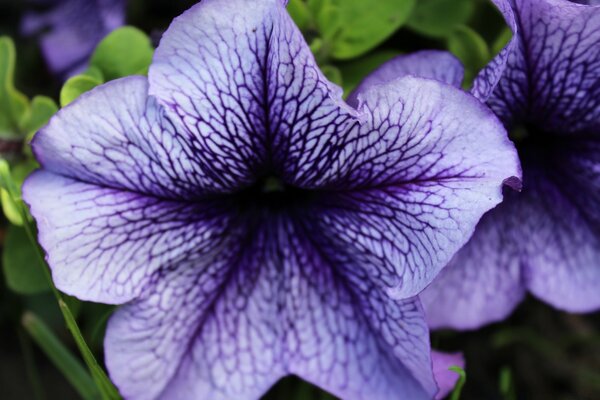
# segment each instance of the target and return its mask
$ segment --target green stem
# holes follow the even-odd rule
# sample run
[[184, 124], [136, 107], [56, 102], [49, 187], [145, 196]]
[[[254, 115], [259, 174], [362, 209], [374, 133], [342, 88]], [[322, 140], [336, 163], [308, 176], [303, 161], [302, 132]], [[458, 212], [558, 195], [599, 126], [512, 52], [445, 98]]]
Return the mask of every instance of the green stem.
[[452, 366], [448, 369], [459, 374], [459, 378], [451, 395], [450, 400], [459, 400], [462, 392], [463, 386], [465, 385], [466, 381], [466, 375], [465, 371], [461, 368], [457, 366]]
[[8, 163], [4, 160], [0, 160], [0, 187], [4, 188], [9, 194], [11, 198], [16, 205], [23, 222], [23, 226], [29, 239], [36, 249], [36, 253], [41, 262], [43, 272], [56, 299], [66, 324], [74, 339], [77, 346], [99, 389], [103, 399], [107, 400], [120, 399], [119, 393], [98, 363], [84, 339], [78, 326], [67, 304], [65, 303], [62, 295], [54, 285], [50, 272], [45, 260], [44, 253], [37, 242], [35, 232], [35, 228], [26, 206], [21, 197], [20, 192], [13, 180], [10, 174], [10, 169]]
[[[78, 348], [96, 383], [100, 390], [103, 399], [107, 400], [120, 399], [120, 395], [104, 371], [100, 366], [86, 343], [76, 322], [68, 306], [64, 301], [62, 295], [54, 285], [50, 273], [49, 268], [45, 267], [43, 269], [52, 291], [58, 303], [59, 307], [67, 326], [73, 337]], [[47, 266], [43, 253], [36, 240], [31, 220], [25, 211], [22, 201], [19, 201], [20, 207], [25, 229], [28, 237], [36, 248], [36, 252], [41, 261], [41, 265]]]

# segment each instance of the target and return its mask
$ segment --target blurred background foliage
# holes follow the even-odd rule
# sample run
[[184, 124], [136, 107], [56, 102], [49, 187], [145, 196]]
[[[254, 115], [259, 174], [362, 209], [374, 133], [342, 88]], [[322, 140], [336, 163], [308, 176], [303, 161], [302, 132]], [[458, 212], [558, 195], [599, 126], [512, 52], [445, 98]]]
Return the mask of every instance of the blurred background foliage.
[[[39, 249], [28, 234], [31, 221], [20, 201], [19, 187], [23, 180], [37, 165], [26, 142], [58, 109], [93, 87], [121, 76], [146, 73], [155, 46], [172, 19], [194, 4], [196, 0], [128, 0], [126, 27], [115, 31], [102, 41], [93, 53], [87, 70], [65, 82], [50, 73], [42, 57], [35, 37], [24, 38], [18, 33], [22, 14], [35, 3], [24, 0], [0, 0], [0, 82], [0, 156], [5, 160], [0, 167], [0, 187], [3, 215], [0, 222], [0, 245], [2, 249], [2, 273], [0, 277], [0, 399], [60, 399], [99, 398], [96, 374], [87, 372], [82, 358], [61, 314], [66, 308], [74, 317], [83, 337], [98, 360], [102, 360], [102, 340], [106, 322], [114, 308], [108, 306], [84, 302], [62, 295], [60, 309], [45, 274], [46, 265], [39, 257]], [[479, 70], [506, 44], [512, 35], [489, 0], [289, 0], [288, 10], [302, 31], [322, 69], [329, 79], [342, 87], [346, 96], [370, 72], [394, 56], [424, 49], [448, 49], [462, 61], [466, 69], [464, 87], [468, 88]], [[597, 400], [600, 396], [600, 321], [599, 315], [576, 316], [556, 311], [530, 298], [506, 321], [476, 331], [463, 333], [444, 331], [431, 333], [435, 349], [465, 353], [467, 381], [461, 399]], [[266, 400], [311, 400], [335, 398], [294, 377], [282, 379], [266, 396]]]

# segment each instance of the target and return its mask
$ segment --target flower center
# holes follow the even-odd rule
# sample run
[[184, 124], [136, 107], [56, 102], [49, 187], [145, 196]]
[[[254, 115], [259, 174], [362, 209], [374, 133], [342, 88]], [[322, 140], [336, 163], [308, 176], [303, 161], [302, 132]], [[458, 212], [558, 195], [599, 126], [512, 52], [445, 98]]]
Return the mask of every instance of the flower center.
[[533, 163], [540, 164], [548, 161], [552, 151], [555, 148], [556, 136], [552, 134], [542, 132], [531, 126], [527, 125], [517, 125], [510, 130], [509, 137], [514, 143], [523, 164]]
[[314, 190], [300, 188], [284, 183], [280, 178], [273, 176], [268, 176], [259, 179], [252, 185], [236, 193], [236, 201], [242, 208], [249, 209], [257, 209], [277, 211], [290, 209], [307, 205], [316, 194]]

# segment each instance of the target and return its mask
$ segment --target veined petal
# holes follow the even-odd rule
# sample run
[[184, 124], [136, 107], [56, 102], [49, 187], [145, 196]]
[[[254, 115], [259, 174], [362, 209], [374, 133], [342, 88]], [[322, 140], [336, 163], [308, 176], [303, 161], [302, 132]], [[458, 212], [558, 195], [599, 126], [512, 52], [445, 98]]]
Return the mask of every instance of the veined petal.
[[442, 400], [453, 390], [459, 377], [458, 373], [449, 370], [450, 367], [457, 366], [464, 369], [465, 365], [465, 361], [463, 355], [460, 353], [445, 353], [436, 351], [432, 351], [431, 355], [435, 379], [438, 385], [439, 389], [438, 393], [436, 395], [435, 400]]
[[501, 80], [489, 102], [491, 108], [509, 124], [513, 120], [534, 124], [539, 130], [567, 134], [575, 132], [597, 132], [600, 128], [600, 37], [600, 8], [561, 0], [514, 0], [514, 11], [519, 27], [518, 44], [511, 53]]
[[147, 93], [148, 85], [145, 77], [128, 77], [107, 83], [90, 91], [58, 112], [45, 127], [38, 132], [32, 142], [33, 150], [42, 167], [52, 172], [92, 184], [173, 199], [195, 199], [205, 194], [233, 190], [224, 183], [223, 176], [209, 175], [194, 142], [194, 138], [164, 115], [164, 111]]
[[[563, 146], [565, 153], [558, 165], [563, 174], [548, 174], [552, 169], [527, 168], [523, 193], [514, 194], [483, 217], [472, 238], [455, 256], [449, 264], [420, 296], [425, 308], [429, 326], [434, 329], [439, 328], [473, 329], [505, 318], [523, 298], [525, 289], [529, 289], [533, 294], [556, 307], [573, 312], [587, 312], [600, 308], [600, 293], [597, 289], [600, 284], [600, 220], [595, 201], [600, 195], [596, 163], [581, 152], [581, 158], [571, 159], [568, 147]], [[580, 185], [585, 181], [585, 189]]]
[[416, 295], [427, 286], [456, 251], [466, 243], [482, 215], [501, 201], [503, 183], [517, 184], [521, 175], [518, 157], [501, 124], [485, 106], [468, 94], [439, 82], [410, 77], [406, 77], [383, 86], [377, 86], [363, 94], [362, 112], [370, 117], [348, 140], [347, 150], [332, 175], [323, 178], [351, 185], [351, 190], [332, 192], [323, 199], [324, 212], [314, 214], [324, 233], [323, 241], [333, 241], [340, 252], [353, 252], [361, 262], [358, 267], [390, 289], [395, 297], [404, 298]]
[[347, 128], [356, 121], [356, 113], [341, 100], [341, 89], [328, 82], [319, 70], [308, 46], [280, 0], [206, 0], [195, 6], [175, 20], [163, 37], [149, 72], [150, 91], [194, 135], [196, 143], [212, 174], [235, 177], [237, 181], [251, 182], [266, 169], [275, 169], [290, 177], [290, 183], [313, 181], [321, 170], [315, 167], [317, 163], [331, 163], [330, 154], [342, 139]]
[[26, 181], [23, 188], [23, 196], [38, 224], [40, 243], [47, 253], [47, 260], [52, 270], [54, 282], [59, 289], [80, 299], [115, 304], [120, 304], [135, 298], [169, 271], [177, 268], [184, 260], [207, 259], [219, 251], [226, 238], [236, 238], [236, 231], [230, 227], [232, 217], [226, 213], [224, 204], [217, 206], [208, 202], [178, 203], [130, 192], [92, 185], [46, 171], [36, 171]]
[[511, 67], [507, 66], [510, 62], [512, 58], [519, 59], [519, 45], [518, 34], [519, 34], [517, 21], [512, 4], [514, 0], [491, 0], [500, 12], [514, 35], [511, 39], [500, 52], [478, 75], [474, 82], [471, 91], [473, 95], [482, 101], [486, 102], [494, 91], [497, 85], [502, 78], [506, 69]]
[[519, 198], [520, 194], [508, 194], [509, 198], [485, 215], [478, 225], [471, 239], [452, 259], [431, 284], [419, 296], [423, 303], [430, 328], [476, 329], [485, 324], [501, 320], [507, 317], [525, 296], [525, 285], [522, 279], [522, 248], [530, 239], [531, 232], [524, 230], [521, 218]]
[[523, 274], [524, 280], [530, 291], [536, 296], [558, 308], [573, 312], [588, 312], [600, 308], [600, 234], [598, 221], [593, 219], [581, 209], [581, 203], [577, 199], [579, 194], [568, 192], [569, 188], [554, 180], [547, 178], [544, 173], [533, 174], [531, 178], [525, 181], [531, 189], [522, 193], [526, 196], [522, 201], [523, 228], [529, 235], [527, 243]]
[[373, 285], [354, 276], [341, 274], [334, 260], [329, 260], [302, 227], [306, 221], [295, 223], [284, 217], [265, 222], [234, 257], [228, 257], [228, 274], [218, 274], [216, 278], [199, 273], [190, 265], [160, 281], [152, 292], [120, 309], [109, 323], [106, 339], [106, 360], [111, 376], [127, 399], [175, 398], [228, 399], [257, 399], [282, 376], [295, 374], [343, 398], [371, 400], [384, 400], [400, 396], [412, 399], [431, 399], [436, 390], [432, 375], [427, 329], [417, 300], [394, 301]]
[[366, 77], [352, 93], [347, 97], [347, 103], [354, 107], [358, 107], [360, 94], [373, 86], [387, 83], [404, 76], [409, 75], [437, 80], [459, 88], [464, 77], [464, 68], [458, 59], [449, 52], [432, 50], [416, 52], [408, 55], [400, 55], [386, 62]]

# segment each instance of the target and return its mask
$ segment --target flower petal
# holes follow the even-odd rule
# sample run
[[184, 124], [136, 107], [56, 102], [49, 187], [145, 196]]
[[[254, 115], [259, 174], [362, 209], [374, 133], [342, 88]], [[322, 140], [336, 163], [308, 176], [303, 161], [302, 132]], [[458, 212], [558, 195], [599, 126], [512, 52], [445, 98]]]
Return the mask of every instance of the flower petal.
[[41, 32], [47, 28], [47, 32], [42, 33], [40, 41], [44, 56], [51, 70], [57, 73], [72, 73], [83, 67], [87, 63], [87, 59], [96, 45], [104, 36], [124, 23], [126, 0], [99, 0], [82, 2], [77, 0], [50, 1], [49, 10], [42, 12], [26, 12], [21, 23], [21, 30], [26, 35], [33, 35]]
[[59, 289], [80, 299], [115, 304], [121, 304], [136, 297], [162, 276], [164, 272], [174, 268], [184, 260], [205, 257], [217, 251], [222, 242], [225, 231], [231, 236], [236, 234], [229, 226], [230, 220], [225, 213], [223, 205], [216, 206], [207, 202], [189, 203], [178, 203], [125, 191], [87, 184], [42, 170], [33, 173], [26, 181], [23, 188], [23, 196], [38, 224], [40, 243], [47, 253], [47, 260], [52, 270], [54, 282]]
[[318, 169], [309, 167], [323, 159], [327, 161], [332, 150], [341, 139], [348, 126], [356, 121], [356, 113], [341, 100], [342, 90], [329, 83], [318, 69], [308, 45], [287, 13], [281, 0], [261, 0], [250, 2], [243, 0], [207, 0], [198, 4], [176, 19], [162, 38], [149, 73], [150, 91], [194, 135], [196, 144], [212, 174], [235, 178], [236, 182], [253, 182], [258, 175], [276, 170], [291, 176], [290, 181], [307, 182], [320, 174]]
[[522, 281], [521, 266], [521, 246], [528, 241], [530, 232], [525, 232], [520, 218], [518, 194], [508, 193], [508, 199], [484, 216], [478, 225], [472, 238], [453, 258], [432, 283], [419, 296], [423, 303], [430, 328], [476, 329], [487, 323], [503, 320], [523, 300], [525, 293], [525, 286]]
[[473, 83], [473, 87], [471, 91], [473, 95], [482, 101], [486, 102], [492, 94], [503, 75], [511, 58], [517, 57], [519, 53], [518, 26], [512, 4], [513, 0], [491, 0], [501, 13], [510, 29], [514, 33], [511, 39], [494, 59], [485, 67], [480, 72]]
[[358, 107], [359, 101], [359, 94], [363, 92], [372, 86], [384, 84], [407, 75], [411, 75], [424, 78], [434, 79], [456, 87], [460, 87], [464, 76], [464, 69], [460, 61], [449, 52], [433, 50], [425, 50], [406, 55], [400, 55], [386, 62], [366, 77], [352, 93], [347, 97], [347, 103], [354, 107]]
[[515, 0], [515, 14], [520, 27], [518, 34], [519, 44], [512, 51], [502, 78], [489, 102], [491, 108], [509, 124], [513, 119], [534, 124], [539, 130], [554, 132], [561, 134], [581, 131], [596, 132], [600, 129], [600, 42], [600, 8], [577, 4], [562, 0]]
[[335, 262], [327, 259], [304, 230], [305, 221], [295, 223], [284, 217], [264, 222], [240, 252], [225, 257], [211, 274], [201, 274], [192, 266], [177, 269], [178, 273], [165, 276], [151, 293], [121, 308], [110, 320], [106, 337], [106, 361], [112, 378], [127, 399], [164, 398], [256, 399], [283, 375], [296, 374], [343, 398], [381, 400], [400, 396], [412, 399], [430, 399], [436, 391], [430, 364], [428, 336], [420, 306], [416, 300], [396, 302], [367, 282], [341, 272]]
[[[538, 297], [558, 308], [574, 312], [592, 311], [600, 307], [600, 293], [597, 289], [600, 284], [600, 218], [596, 205], [600, 196], [600, 176], [594, 174], [597, 164], [580, 152], [576, 160], [569, 157], [568, 146], [562, 146], [565, 153], [559, 162], [561, 175], [550, 169], [539, 170], [533, 167], [527, 169], [522, 194], [511, 193], [506, 201], [484, 216], [468, 244], [460, 250], [450, 263], [421, 295], [429, 325], [433, 329], [440, 328], [473, 329], [505, 318], [523, 298], [525, 289], [529, 289]], [[592, 182], [594, 191], [580, 185], [585, 181], [587, 186]], [[576, 175], [580, 181], [570, 178]]]
[[436, 395], [435, 400], [442, 400], [453, 390], [458, 380], [459, 376], [456, 372], [449, 370], [450, 367], [457, 366], [464, 369], [465, 365], [465, 361], [462, 353], [444, 353], [436, 351], [431, 352], [434, 375], [439, 388], [438, 392]]
[[500, 123], [487, 108], [474, 98], [460, 90], [432, 80], [406, 77], [384, 86], [378, 86], [364, 93], [362, 111], [370, 117], [348, 141], [348, 150], [339, 169], [324, 177], [350, 186], [350, 190], [335, 192], [324, 199], [324, 212], [315, 215], [324, 233], [323, 240], [333, 241], [340, 252], [352, 252], [361, 261], [358, 267], [392, 290], [393, 295], [402, 298], [415, 296], [428, 285], [456, 251], [465, 244], [483, 214], [502, 200], [502, 186], [511, 176], [518, 181], [520, 170], [517, 154]]
[[147, 96], [147, 80], [142, 77], [129, 77], [109, 82], [92, 90], [58, 112], [51, 120], [49, 124], [38, 132], [32, 142], [34, 152], [42, 167], [52, 172], [89, 183], [112, 188], [118, 188], [165, 198], [194, 200], [206, 192], [220, 192], [225, 190], [222, 177], [208, 175], [195, 147], [193, 138], [167, 118], [153, 99]]
[[581, 204], [577, 199], [580, 194], [569, 192], [569, 188], [556, 181], [548, 179], [545, 172], [540, 172], [524, 182], [531, 188], [523, 193], [526, 197], [522, 202], [523, 229], [529, 234], [527, 249], [527, 258], [524, 263], [524, 280], [532, 293], [538, 297], [558, 308], [573, 312], [588, 312], [600, 308], [600, 231], [598, 221], [589, 218], [589, 214], [582, 212]]

